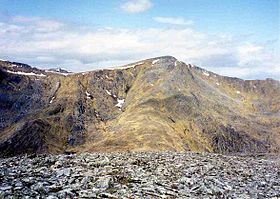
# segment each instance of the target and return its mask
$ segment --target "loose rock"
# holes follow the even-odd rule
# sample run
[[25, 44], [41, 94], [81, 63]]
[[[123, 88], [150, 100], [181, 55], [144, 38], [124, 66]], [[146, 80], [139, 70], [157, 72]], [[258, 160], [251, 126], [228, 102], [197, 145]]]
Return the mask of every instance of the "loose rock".
[[145, 152], [141, 153], [131, 152], [129, 153], [123, 153], [64, 155], [51, 155], [14, 157], [0, 160], [0, 198], [45, 198], [49, 199], [70, 198], [280, 198], [280, 157], [276, 155], [225, 155], [205, 153], [159, 153]]

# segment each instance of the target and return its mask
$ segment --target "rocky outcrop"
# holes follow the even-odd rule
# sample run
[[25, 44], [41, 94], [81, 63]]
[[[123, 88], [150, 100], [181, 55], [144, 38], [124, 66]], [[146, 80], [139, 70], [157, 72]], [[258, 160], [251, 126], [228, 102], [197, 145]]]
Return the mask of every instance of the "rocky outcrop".
[[32, 153], [45, 153], [48, 151], [48, 147], [46, 143], [45, 142], [45, 136], [51, 128], [49, 124], [39, 119], [37, 120], [27, 122], [24, 124], [18, 129], [9, 137], [8, 141], [0, 142], [0, 147], [1, 155], [4, 156], [11, 156]]
[[269, 143], [264, 140], [257, 140], [253, 138], [252, 138], [244, 132], [236, 132], [234, 128], [221, 126], [220, 132], [217, 132], [213, 133], [212, 144], [212, 146], [214, 150], [214, 152], [221, 153], [264, 153], [268, 151], [269, 149]]
[[[27, 66], [23, 64], [0, 61], [0, 152], [9, 146], [9, 151], [0, 155], [16, 155], [19, 151], [40, 153], [45, 152], [53, 153], [70, 152], [149, 151], [188, 151], [230, 153], [239, 152], [280, 152], [280, 82], [271, 79], [263, 80], [245, 80], [221, 76], [189, 64], [181, 62], [173, 57], [165, 56], [141, 61], [114, 69], [99, 70], [83, 73], [67, 73], [63, 71], [45, 71]], [[42, 131], [31, 127], [21, 131], [23, 124], [33, 125], [31, 121], [39, 121], [48, 127]], [[27, 150], [8, 145], [15, 140], [19, 142], [18, 138], [24, 139], [27, 145], [34, 146]], [[45, 150], [37, 150], [36, 146], [43, 143]], [[35, 136], [34, 141], [28, 138]]]

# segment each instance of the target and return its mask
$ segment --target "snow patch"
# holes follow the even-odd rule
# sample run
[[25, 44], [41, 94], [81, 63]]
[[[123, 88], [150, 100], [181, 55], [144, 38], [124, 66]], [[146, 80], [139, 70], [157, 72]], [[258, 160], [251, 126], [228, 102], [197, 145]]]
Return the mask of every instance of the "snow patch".
[[237, 90], [236, 93], [239, 94], [240, 94], [240, 91]]
[[112, 96], [111, 91], [110, 93], [107, 89], [106, 92], [106, 93], [111, 96]]
[[216, 85], [220, 86], [219, 85], [221, 84], [217, 82], [216, 81]]
[[86, 98], [88, 99], [92, 99], [92, 95], [90, 93], [86, 91]]
[[54, 97], [53, 96], [49, 103], [52, 104], [54, 99], [56, 98]]
[[184, 62], [177, 60], [175, 62], [175, 67], [179, 64]]
[[133, 65], [122, 66], [117, 68], [118, 69], [124, 69], [133, 68], [137, 66], [145, 64], [142, 62], [138, 62], [140, 63], [137, 63]]
[[124, 99], [119, 100], [121, 99], [117, 99], [118, 102], [115, 106], [119, 108], [120, 109], [121, 109], [125, 101]]
[[153, 60], [152, 63], [153, 65], [160, 61], [160, 59], [155, 59], [157, 60]]
[[6, 70], [6, 72], [13, 74], [23, 75], [30, 76], [38, 76], [43, 77], [47, 76], [45, 75], [41, 73], [42, 74], [38, 74], [31, 72], [32, 73], [19, 72], [21, 71], [17, 72]]
[[45, 72], [51, 73], [58, 74], [66, 76], [71, 75], [71, 73], [65, 73], [54, 71], [45, 70]]
[[203, 71], [203, 73], [205, 76], [209, 76], [211, 74], [207, 73], [209, 72]]
[[152, 83], [149, 85], [154, 86], [154, 84]]

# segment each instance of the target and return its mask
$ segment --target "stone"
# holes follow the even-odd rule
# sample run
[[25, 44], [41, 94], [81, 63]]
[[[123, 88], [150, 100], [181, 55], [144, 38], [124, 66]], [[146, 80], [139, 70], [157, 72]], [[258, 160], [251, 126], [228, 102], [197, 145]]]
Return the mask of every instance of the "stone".
[[45, 194], [49, 191], [47, 189], [42, 182], [38, 182], [38, 183], [32, 185], [31, 188], [32, 189], [42, 194]]
[[45, 198], [47, 199], [59, 199], [59, 198], [55, 196], [50, 195]]
[[65, 169], [61, 169], [57, 171], [57, 177], [64, 176], [62, 175], [66, 176], [70, 176], [71, 172], [71, 169], [69, 168], [63, 168]]
[[113, 179], [109, 176], [104, 176], [106, 177], [101, 177], [95, 182], [95, 186], [98, 188], [102, 189], [106, 189], [110, 188], [113, 184]]
[[82, 179], [81, 184], [83, 188], [83, 189], [87, 189], [89, 187], [89, 183], [91, 179], [90, 178], [89, 176], [86, 176]]
[[34, 181], [33, 177], [28, 177], [30, 178], [23, 178], [21, 181], [26, 185], [31, 185], [35, 182]]
[[75, 194], [74, 194], [72, 189], [68, 188], [69, 189], [64, 189], [58, 192], [58, 197], [61, 198], [70, 198], [75, 196]]
[[4, 187], [0, 187], [0, 190], [4, 192], [12, 189], [14, 187], [10, 186], [2, 186]]
[[[128, 152], [130, 153], [90, 154], [76, 154], [75, 156], [57, 155], [50, 155], [38, 156], [30, 158], [15, 157], [6, 159], [0, 159], [0, 198], [12, 198], [15, 196], [19, 198], [47, 198], [51, 199], [62, 198], [279, 198], [280, 194], [280, 184], [279, 175], [280, 157], [277, 155], [273, 156], [269, 155], [256, 156], [244, 155], [227, 155], [203, 153], [147, 152]], [[51, 160], [56, 161], [58, 160], [64, 163], [58, 168], [46, 167], [45, 163]], [[16, 173], [19, 175], [9, 175], [9, 173]], [[106, 164], [102, 163], [105, 159]]]
[[109, 193], [100, 193], [99, 196], [103, 198], [117, 199], [118, 197]]
[[49, 191], [52, 192], [57, 192], [61, 190], [62, 190], [62, 186], [58, 185], [50, 185], [52, 186], [48, 186]]

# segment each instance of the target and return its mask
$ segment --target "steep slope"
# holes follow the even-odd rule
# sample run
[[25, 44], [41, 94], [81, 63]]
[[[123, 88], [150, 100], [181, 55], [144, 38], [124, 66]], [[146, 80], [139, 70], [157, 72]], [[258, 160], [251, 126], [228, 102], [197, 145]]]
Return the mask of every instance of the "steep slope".
[[115, 69], [106, 69], [83, 73], [72, 74], [39, 70], [31, 67], [9, 62], [0, 62], [0, 150], [2, 156], [36, 152], [40, 153], [49, 152], [54, 153], [68, 151], [124, 151], [128, 150], [139, 151], [183, 151], [190, 150], [228, 153], [233, 152], [280, 152], [280, 82], [271, 79], [263, 80], [245, 80], [220, 76], [197, 67], [183, 63], [170, 56], [166, 56], [142, 61]]

